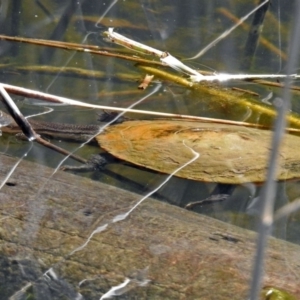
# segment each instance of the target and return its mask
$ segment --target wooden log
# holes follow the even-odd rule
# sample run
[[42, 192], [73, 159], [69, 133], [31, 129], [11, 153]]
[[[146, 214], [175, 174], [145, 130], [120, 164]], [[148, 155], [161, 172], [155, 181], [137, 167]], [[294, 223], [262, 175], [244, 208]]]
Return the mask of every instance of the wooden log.
[[[0, 299], [16, 298], [23, 294], [34, 294], [36, 299], [99, 299], [114, 286], [123, 283], [127, 277], [131, 279], [130, 284], [119, 293], [126, 291], [122, 299], [247, 299], [256, 244], [256, 234], [220, 221], [147, 198], [127, 219], [111, 224], [113, 217], [125, 212], [142, 197], [141, 196], [84, 178], [63, 172], [59, 172], [52, 176], [52, 169], [33, 163], [22, 161], [0, 191]], [[270, 238], [263, 284], [282, 288], [300, 298], [299, 278], [300, 272], [299, 256], [300, 247], [274, 238]], [[0, 154], [0, 182], [4, 179], [15, 163], [17, 159]], [[103, 231], [96, 233], [89, 239], [91, 233], [107, 223], [107, 228]], [[138, 285], [145, 282], [150, 281], [144, 286]]]

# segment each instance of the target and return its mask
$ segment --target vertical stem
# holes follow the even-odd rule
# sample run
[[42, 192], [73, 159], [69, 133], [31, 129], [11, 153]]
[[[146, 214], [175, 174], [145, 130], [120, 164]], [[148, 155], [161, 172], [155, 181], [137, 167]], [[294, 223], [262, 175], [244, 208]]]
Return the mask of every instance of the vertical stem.
[[[283, 136], [286, 123], [286, 113], [288, 112], [290, 105], [290, 92], [289, 87], [291, 79], [288, 76], [285, 81], [285, 87], [283, 91], [282, 99], [278, 99], [278, 116], [275, 123], [275, 130], [271, 147], [272, 150], [270, 156], [268, 173], [267, 174], [267, 179], [261, 196], [262, 206], [262, 210], [258, 235], [257, 248], [252, 279], [250, 294], [250, 299], [255, 300], [259, 298], [259, 294], [263, 277], [265, 252], [269, 233], [270, 233], [273, 222], [273, 212], [276, 184], [276, 175], [280, 144]], [[298, 18], [300, 11], [300, 2], [297, 2], [297, 7], [295, 15], [295, 19], [296, 21], [291, 39], [290, 45], [289, 58], [287, 68], [287, 74], [291, 74], [296, 69], [298, 54], [300, 46], [300, 18]]]
[[[18, 36], [19, 34], [20, 19], [22, 11], [21, 4], [22, 3], [21, 0], [12, 0], [11, 5], [12, 14], [11, 19], [11, 26], [10, 31], [12, 36]], [[11, 51], [12, 55], [15, 56], [18, 54], [19, 45], [13, 45]]]
[[[267, 2], [266, 4], [262, 6], [255, 12], [251, 26], [246, 43], [245, 47], [244, 58], [242, 66], [243, 71], [244, 70], [248, 70], [251, 66], [252, 60], [254, 56], [258, 43], [258, 41], [262, 28], [266, 13], [270, 5], [270, 2]], [[259, 5], [264, 2], [264, 0], [260, 0]]]
[[[49, 40], [60, 40], [63, 36], [64, 35], [69, 24], [78, 6], [80, 6], [85, 0], [76, 1], [72, 0], [70, 0], [69, 3], [65, 9], [57, 25], [53, 31], [49, 38]], [[41, 63], [49, 62], [54, 54], [55, 48], [46, 48], [41, 55], [40, 60]]]

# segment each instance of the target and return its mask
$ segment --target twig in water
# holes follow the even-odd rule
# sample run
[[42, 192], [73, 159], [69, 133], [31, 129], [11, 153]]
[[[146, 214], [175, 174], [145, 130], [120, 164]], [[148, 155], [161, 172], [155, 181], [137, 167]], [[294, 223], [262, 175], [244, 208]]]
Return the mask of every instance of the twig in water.
[[263, 6], [267, 4], [270, 0], [265, 0], [265, 1], [261, 3], [255, 8], [246, 15], [240, 19], [239, 20], [234, 26], [224, 32], [216, 39], [209, 44], [207, 46], [194, 56], [188, 59], [188, 60], [192, 60], [200, 57], [213, 47], [219, 42], [225, 38], [241, 24], [247, 19], [254, 13], [258, 10]]
[[151, 82], [154, 76], [155, 75], [149, 75], [147, 74], [144, 78], [142, 82], [138, 87], [140, 89], [141, 89], [145, 90]]
[[2, 100], [3, 103], [12, 117], [18, 125], [22, 131], [29, 141], [33, 141], [37, 139], [38, 137], [31, 125], [23, 115], [13, 101], [3, 86], [4, 85], [0, 85], [0, 93]]
[[209, 204], [213, 204], [217, 202], [221, 202], [226, 200], [231, 195], [225, 194], [220, 194], [216, 195], [213, 195], [208, 197], [208, 198], [198, 201], [188, 203], [184, 208], [187, 209], [191, 209], [195, 207], [196, 206]]
[[142, 53], [148, 55], [152, 55], [158, 57], [161, 61], [161, 62], [177, 71], [199, 78], [203, 77], [199, 72], [189, 67], [167, 52], [156, 49], [135, 41], [115, 32], [114, 32], [113, 28], [110, 28], [102, 34], [107, 37], [107, 39], [112, 42], [121, 45], [125, 47]]
[[29, 121], [25, 118], [6, 91], [4, 87], [0, 83], [0, 94], [2, 98], [2, 101], [10, 113], [12, 117], [19, 126], [22, 131], [29, 141], [35, 141], [44, 146], [57, 152], [65, 155], [69, 155], [72, 158], [82, 163], [86, 163], [87, 161], [78, 156], [72, 154], [64, 149], [52, 144], [49, 142], [40, 137], [34, 130]]
[[[132, 50], [141, 52], [141, 53], [155, 56], [160, 58], [161, 62], [173, 69], [181, 73], [185, 74], [189, 76], [189, 80], [185, 79], [178, 79], [174, 82], [184, 82], [183, 86], [192, 87], [194, 82], [209, 81], [219, 81], [238, 80], [259, 79], [264, 78], [283, 79], [287, 78], [295, 79], [300, 77], [299, 75], [295, 74], [231, 74], [221, 73], [210, 75], [204, 75], [200, 74], [197, 70], [191, 68], [184, 64], [179, 60], [167, 52], [164, 52], [159, 50], [140, 43], [126, 37], [113, 31], [113, 28], [109, 28], [104, 34], [110, 41], [123, 46]], [[267, 3], [270, 0], [267, 0], [262, 3], [247, 16], [248, 16]], [[198, 57], [208, 50], [207, 46], [201, 52], [191, 59], [197, 58]], [[221, 37], [223, 38], [225, 33], [227, 34], [229, 32], [227, 30]], [[162, 70], [155, 70], [156, 74]], [[246, 18], [242, 18], [240, 22], [244, 20]], [[218, 38], [214, 43], [220, 40]]]
[[[287, 60], [287, 56], [284, 52], [269, 41], [265, 38], [264, 37], [260, 37], [260, 41], [261, 45], [262, 45], [270, 51], [279, 56], [281, 59], [286, 60]], [[236, 23], [240, 20], [239, 19], [231, 13], [231, 12], [224, 8], [219, 8], [217, 11], [229, 19]], [[240, 27], [246, 31], [249, 31], [250, 27], [250, 26], [245, 23], [242, 23]]]
[[[140, 110], [98, 105], [91, 104], [71, 99], [37, 91], [16, 86], [6, 84], [2, 83], [2, 85], [5, 89], [7, 91], [14, 94], [33, 98], [54, 103], [61, 103], [67, 105], [71, 105], [75, 106], [92, 108], [96, 109], [116, 111], [123, 112], [143, 114], [148, 115], [160, 117], [168, 117], [182, 119], [203, 121], [204, 122], [211, 122], [223, 124], [227, 124], [258, 128], [265, 129], [270, 129], [270, 126], [263, 125], [237, 121], [228, 120], [212, 118], [201, 117], [188, 115], [168, 113], [152, 111]], [[287, 132], [295, 133], [299, 133], [300, 131], [297, 127], [300, 127], [300, 120], [297, 116], [293, 115], [289, 115], [288, 120], [291, 126], [295, 126], [297, 128], [286, 128]], [[271, 107], [265, 106], [261, 112], [268, 114], [272, 117], [275, 117], [276, 113]], [[257, 110], [258, 103], [245, 102], [252, 110]]]
[[[255, 80], [248, 80], [250, 81], [261, 85], [270, 86], [278, 88], [284, 88], [285, 86], [285, 84], [284, 83], [274, 82], [258, 79], [253, 79]], [[289, 88], [289, 89], [293, 91], [300, 91], [300, 87], [299, 86], [291, 85], [287, 87]]]
[[[189, 75], [190, 80], [182, 79], [187, 82], [186, 85], [193, 86], [193, 82], [210, 81], [226, 81], [234, 79], [237, 80], [243, 80], [265, 78], [274, 78], [274, 79], [290, 77], [295, 79], [300, 77], [296, 74], [289, 74], [287, 75], [279, 74], [215, 74], [206, 76], [182, 63], [182, 62], [167, 52], [161, 51], [136, 42], [112, 31], [108, 31], [104, 33], [109, 37], [112, 42], [116, 42], [136, 51], [136, 48], [141, 50], [140, 52], [154, 55], [160, 57], [161, 62], [139, 58], [135, 56], [123, 55], [101, 50], [93, 50], [95, 49], [101, 49], [96, 46], [89, 46], [78, 44], [54, 41], [34, 39], [15, 37], [0, 35], [0, 40], [14, 41], [52, 47], [81, 52], [87, 52], [93, 54], [123, 59], [153, 66], [167, 66], [179, 72]], [[122, 44], [118, 41], [124, 39], [126, 42]], [[152, 52], [147, 48], [153, 49], [153, 52]]]
[[104, 50], [97, 46], [92, 46], [73, 43], [64, 42], [56, 41], [52, 41], [40, 39], [36, 39], [19, 37], [15, 37], [3, 35], [0, 35], [0, 40], [12, 41], [15, 42], [26, 43], [35, 45], [51, 47], [63, 49], [67, 50], [71, 50], [79, 52], [83, 52], [110, 57], [118, 58], [139, 63], [146, 63], [152, 65], [162, 66], [163, 64], [161, 62], [149, 60], [141, 58], [134, 56], [124, 55], [111, 52], [113, 51]]

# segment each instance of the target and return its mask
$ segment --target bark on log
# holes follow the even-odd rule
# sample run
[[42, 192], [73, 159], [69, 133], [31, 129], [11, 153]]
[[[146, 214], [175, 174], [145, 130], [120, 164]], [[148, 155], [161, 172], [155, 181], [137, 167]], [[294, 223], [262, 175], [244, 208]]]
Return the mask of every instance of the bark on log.
[[[0, 299], [7, 299], [12, 296], [16, 298], [23, 294], [34, 294], [35, 299], [75, 299], [79, 292], [85, 299], [98, 299], [112, 287], [121, 284], [127, 277], [142, 281], [138, 276], [144, 276], [151, 281], [145, 287], [138, 287], [137, 281], [132, 280], [130, 284], [132, 288], [122, 295], [119, 299], [247, 299], [256, 244], [256, 233], [246, 230], [154, 200], [148, 199], [141, 205], [125, 220], [109, 224], [105, 230], [97, 233], [89, 240], [90, 233], [108, 223], [117, 215], [128, 211], [141, 197], [132, 193], [67, 173], [59, 172], [52, 176], [53, 170], [43, 166], [23, 161], [17, 168], [4, 186], [0, 191], [0, 242]], [[265, 271], [264, 284], [282, 288], [300, 298], [299, 278], [300, 272], [299, 254], [300, 246], [270, 238]], [[0, 154], [0, 182], [4, 179], [15, 163], [16, 159]], [[74, 249], [86, 244], [85, 247], [73, 253]], [[138, 271], [148, 267], [148, 271]]]

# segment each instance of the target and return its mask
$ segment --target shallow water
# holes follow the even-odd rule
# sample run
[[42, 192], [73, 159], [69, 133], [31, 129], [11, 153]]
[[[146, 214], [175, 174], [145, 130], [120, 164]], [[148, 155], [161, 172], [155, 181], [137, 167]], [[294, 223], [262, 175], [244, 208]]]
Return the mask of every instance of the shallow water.
[[[101, 34], [109, 27], [114, 27], [117, 32], [142, 43], [171, 53], [193, 68], [209, 71], [236, 73], [241, 72], [244, 59], [244, 51], [248, 30], [241, 26], [216, 45], [200, 58], [186, 61], [183, 60], [193, 56], [227, 29], [234, 24], [228, 16], [232, 14], [239, 18], [248, 13], [254, 6], [253, 1], [191, 1], [187, 4], [180, 1], [119, 1], [109, 2], [89, 0], [71, 4], [67, 1], [25, 1], [19, 2], [2, 1], [0, 20], [2, 34], [25, 37], [56, 40], [95, 45], [127, 54], [135, 54], [120, 46], [107, 42]], [[145, 91], [137, 89], [139, 80], [146, 74], [132, 62], [119, 59], [21, 43], [1, 41], [0, 53], [1, 57], [0, 82], [21, 86], [91, 103], [127, 108], [159, 86], [158, 90], [135, 108], [158, 111], [253, 122], [253, 116], [247, 108], [227, 106], [208, 96], [169, 81], [156, 79]], [[153, 195], [163, 201], [183, 207], [188, 203], [202, 200], [210, 197], [211, 193], [230, 195], [223, 201], [218, 201], [195, 207], [194, 211], [212, 216], [227, 222], [255, 230], [258, 212], [260, 207], [255, 200], [259, 194], [261, 187], [251, 183], [235, 187], [210, 183], [203, 183], [173, 177]], [[266, 17], [262, 36], [269, 43], [259, 43], [250, 72], [256, 74], [267, 73], [271, 74], [284, 73], [286, 65], [286, 55], [292, 23], [292, 16], [295, 1], [281, 2], [274, 1]], [[156, 188], [167, 176], [121, 162], [115, 162], [108, 165], [103, 172], [90, 172], [85, 175], [97, 180], [144, 195]], [[67, 106], [53, 106], [54, 111], [38, 119], [81, 124], [97, 123], [97, 110]], [[276, 97], [281, 95], [281, 90], [246, 82], [227, 82], [222, 86], [229, 89], [233, 86], [258, 92], [257, 100], [272, 103]], [[299, 243], [299, 215], [295, 212], [285, 223], [276, 225], [272, 234], [280, 238]], [[56, 168], [61, 160], [62, 156], [35, 144], [34, 149], [27, 154], [27, 159]], [[298, 182], [283, 182], [278, 185], [276, 199], [276, 208], [299, 197]], [[22, 156], [28, 147], [26, 142], [17, 140], [14, 136], [3, 135], [1, 139], [1, 151], [17, 157]], [[25, 116], [45, 111], [47, 106], [38, 104], [32, 99], [12, 96]], [[102, 72], [99, 76], [80, 76], [67, 73], [69, 67]], [[86, 158], [100, 151], [97, 147], [86, 145], [76, 153]], [[299, 95], [294, 92], [292, 100], [292, 110], [300, 113]], [[69, 150], [75, 149], [78, 144], [61, 141], [53, 141], [58, 145]], [[47, 66], [47, 72], [36, 71], [35, 66]], [[145, 118], [143, 115], [127, 114], [131, 118]], [[69, 159], [68, 164], [79, 164]], [[274, 48], [278, 48], [281, 55], [275, 52]], [[251, 17], [246, 23], [251, 25]]]

